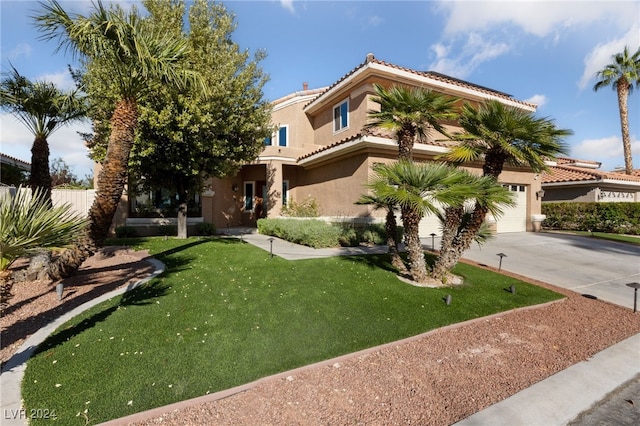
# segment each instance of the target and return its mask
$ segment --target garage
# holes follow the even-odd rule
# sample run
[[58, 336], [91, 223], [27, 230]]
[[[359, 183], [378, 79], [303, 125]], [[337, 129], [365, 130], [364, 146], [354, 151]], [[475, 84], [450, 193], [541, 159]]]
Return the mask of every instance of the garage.
[[[503, 215], [497, 220], [496, 228], [498, 233], [517, 232], [526, 232], [526, 227], [527, 195], [526, 191], [527, 187], [525, 185], [513, 184], [503, 184], [504, 187], [514, 194], [516, 204], [512, 207], [503, 207]], [[440, 223], [438, 219], [435, 215], [431, 214], [421, 220], [419, 227], [419, 234], [421, 238], [428, 238], [432, 232], [439, 236], [441, 235]]]
[[514, 201], [517, 203], [512, 207], [504, 207], [502, 216], [497, 219], [497, 233], [518, 232], [526, 232], [526, 222], [527, 200], [526, 185], [510, 184], [502, 185], [515, 195]]

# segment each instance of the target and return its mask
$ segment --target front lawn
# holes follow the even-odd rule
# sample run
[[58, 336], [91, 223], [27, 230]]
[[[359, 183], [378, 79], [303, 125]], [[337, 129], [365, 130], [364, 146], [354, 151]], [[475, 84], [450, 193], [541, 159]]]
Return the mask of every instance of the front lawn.
[[[62, 424], [93, 424], [163, 405], [240, 385], [268, 375], [414, 335], [439, 327], [519, 307], [551, 301], [563, 297], [548, 290], [488, 271], [461, 264], [453, 271], [466, 278], [466, 284], [456, 288], [433, 289], [414, 287], [400, 281], [391, 270], [387, 256], [362, 256], [292, 261], [286, 261], [248, 244], [229, 239], [189, 240], [137, 239], [136, 245], [147, 249], [168, 267], [166, 272], [144, 286], [95, 307], [65, 324], [43, 343], [28, 364], [23, 383], [23, 396], [27, 410], [41, 408], [53, 409]], [[452, 303], [448, 307], [443, 299], [452, 294]], [[516, 295], [507, 291], [512, 284], [517, 288]]]

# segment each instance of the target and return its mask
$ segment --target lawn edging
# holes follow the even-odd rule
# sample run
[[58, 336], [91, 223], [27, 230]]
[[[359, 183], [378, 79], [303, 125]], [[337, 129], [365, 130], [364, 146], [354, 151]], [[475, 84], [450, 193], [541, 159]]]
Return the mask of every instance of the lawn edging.
[[[165, 271], [165, 265], [157, 259], [149, 257], [144, 259], [152, 265], [155, 269], [149, 276], [128, 285], [104, 294], [83, 304], [60, 316], [43, 327], [27, 338], [12, 357], [3, 365], [3, 369], [0, 375], [0, 387], [2, 393], [1, 408], [3, 413], [2, 424], [7, 426], [13, 424], [27, 424], [27, 418], [20, 415], [22, 408], [21, 385], [26, 368], [26, 363], [40, 344], [44, 342], [56, 329], [74, 317], [95, 306], [112, 298], [130, 291], [146, 283]], [[15, 419], [6, 417], [14, 413]]]
[[286, 371], [263, 377], [252, 382], [206, 395], [147, 410], [127, 416], [101, 423], [100, 426], [121, 426], [144, 421], [195, 405], [221, 400], [252, 389], [263, 383], [274, 380], [285, 379], [290, 376], [294, 376], [308, 370], [329, 366], [342, 362], [348, 359], [365, 355], [418, 340], [439, 332], [451, 330], [483, 321], [489, 320], [515, 312], [543, 308], [567, 300], [566, 296], [562, 298], [540, 304], [521, 307], [441, 327], [413, 336], [336, 357]]

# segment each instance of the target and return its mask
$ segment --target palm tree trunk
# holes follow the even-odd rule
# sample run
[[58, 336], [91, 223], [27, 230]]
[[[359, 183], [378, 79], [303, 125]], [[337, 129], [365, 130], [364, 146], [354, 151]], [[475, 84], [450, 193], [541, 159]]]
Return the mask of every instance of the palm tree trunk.
[[402, 128], [398, 133], [398, 156], [399, 160], [403, 160], [412, 161], [413, 157], [412, 156], [415, 134], [412, 129], [408, 129]]
[[131, 149], [133, 145], [138, 116], [137, 102], [133, 99], [125, 99], [118, 102], [111, 119], [111, 132], [108, 143], [108, 147], [101, 171], [98, 177], [96, 197], [89, 212], [89, 224], [87, 230], [72, 249], [67, 250], [53, 262], [47, 270], [48, 277], [55, 281], [72, 275], [88, 257], [92, 256], [107, 238], [110, 227], [128, 178], [128, 162]]
[[617, 83], [617, 89], [618, 103], [620, 115], [621, 128], [623, 147], [625, 166], [625, 173], [629, 175], [633, 174], [633, 165], [629, 130], [628, 113], [628, 107], [627, 103], [629, 91], [629, 85], [627, 81], [621, 78]]
[[425, 282], [427, 278], [426, 264], [423, 249], [419, 237], [419, 229], [420, 215], [414, 209], [402, 207], [402, 219], [405, 232], [405, 238], [407, 245], [407, 255], [408, 259], [409, 273], [413, 281], [420, 282]]
[[49, 167], [49, 157], [50, 153], [47, 139], [43, 136], [37, 134], [32, 146], [31, 169], [29, 184], [32, 191], [34, 191], [39, 188], [46, 194], [49, 205], [52, 205], [51, 198], [52, 181], [51, 179]]
[[397, 224], [394, 211], [392, 206], [388, 206], [385, 224], [385, 228], [387, 239], [387, 243], [392, 264], [398, 271], [402, 275], [408, 275], [408, 271], [399, 253], [398, 233]]
[[450, 249], [445, 252], [441, 250], [438, 259], [431, 272], [431, 276], [437, 279], [441, 279], [445, 277], [447, 272], [451, 270], [460, 260], [463, 253], [469, 249], [482, 225], [487, 214], [487, 209], [476, 203], [476, 204], [467, 227], [459, 232], [453, 239]]
[[455, 207], [449, 207], [445, 209], [445, 213], [441, 240], [440, 253], [430, 273], [431, 277], [441, 281], [455, 264], [453, 253], [454, 253], [454, 240], [458, 232], [464, 213], [464, 207], [459, 206]]

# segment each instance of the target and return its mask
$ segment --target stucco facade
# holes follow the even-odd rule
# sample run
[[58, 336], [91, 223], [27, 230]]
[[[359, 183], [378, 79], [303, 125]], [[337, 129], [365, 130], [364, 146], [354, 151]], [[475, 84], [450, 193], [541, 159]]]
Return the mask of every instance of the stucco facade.
[[[397, 143], [391, 135], [376, 131], [364, 131], [369, 111], [380, 108], [374, 100], [374, 82], [388, 87], [394, 84], [427, 88], [460, 98], [463, 102], [477, 103], [490, 99], [496, 99], [506, 104], [531, 112], [535, 111], [535, 105], [517, 100], [506, 94], [436, 73], [415, 71], [378, 60], [370, 54], [366, 60], [329, 87], [310, 90], [304, 85], [303, 90], [273, 101], [272, 122], [276, 130], [272, 138], [266, 141], [264, 149], [255, 162], [245, 165], [236, 176], [212, 180], [202, 199], [202, 216], [204, 221], [214, 223], [219, 230], [229, 226], [254, 226], [259, 217], [280, 217], [283, 204], [293, 200], [299, 202], [311, 197], [319, 204], [321, 216], [341, 220], [380, 221], [385, 212], [376, 212], [369, 206], [355, 205], [356, 200], [366, 191], [365, 186], [375, 163], [396, 161], [398, 153]], [[499, 232], [532, 230], [531, 215], [540, 213], [540, 199], [535, 195], [541, 189], [541, 179], [529, 169], [506, 167], [499, 180], [519, 193], [517, 211], [512, 214], [519, 224], [501, 227], [501, 218], [496, 223]], [[433, 161], [450, 147], [452, 143], [439, 133], [429, 134], [426, 141], [414, 144], [414, 161]], [[466, 168], [481, 174], [481, 164], [467, 164]], [[442, 123], [450, 132], [458, 129], [457, 122]]]
[[600, 163], [593, 161], [578, 160], [566, 158], [558, 158], [557, 160], [548, 162], [549, 170], [542, 175], [544, 193], [543, 202], [640, 202], [640, 171], [636, 171], [632, 176], [619, 172], [608, 172], [599, 170]]

